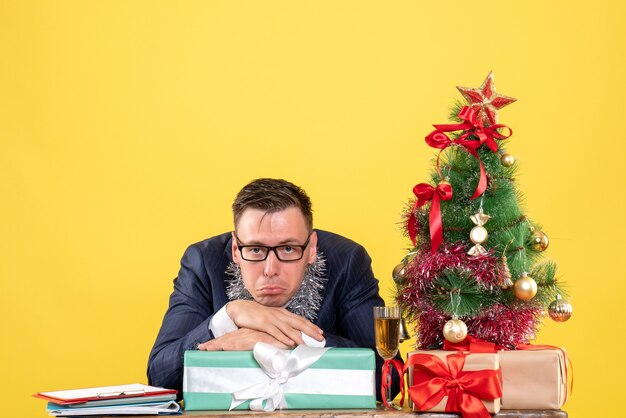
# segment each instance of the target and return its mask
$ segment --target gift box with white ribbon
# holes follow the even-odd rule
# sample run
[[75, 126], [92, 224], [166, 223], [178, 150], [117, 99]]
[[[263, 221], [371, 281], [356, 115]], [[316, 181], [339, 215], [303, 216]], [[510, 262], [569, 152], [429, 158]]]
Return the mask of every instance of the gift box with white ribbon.
[[201, 351], [186, 351], [184, 361], [183, 397], [186, 410], [219, 410], [246, 409], [270, 411], [277, 409], [335, 409], [354, 408], [371, 409], [376, 407], [375, 388], [375, 359], [373, 350], [362, 348], [316, 348], [300, 346], [293, 350], [279, 350], [267, 344], [258, 343], [252, 351], [211, 352]]

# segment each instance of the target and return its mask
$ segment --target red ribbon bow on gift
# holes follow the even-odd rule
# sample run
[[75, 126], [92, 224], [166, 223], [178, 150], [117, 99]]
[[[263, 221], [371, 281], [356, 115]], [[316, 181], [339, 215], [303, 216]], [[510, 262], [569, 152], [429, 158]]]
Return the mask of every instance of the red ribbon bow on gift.
[[452, 186], [447, 182], [440, 182], [435, 188], [429, 184], [425, 183], [418, 184], [412, 189], [417, 198], [408, 221], [408, 229], [410, 237], [414, 246], [416, 245], [416, 221], [414, 212], [417, 208], [426, 204], [427, 202], [432, 201], [429, 216], [430, 233], [431, 243], [431, 252], [434, 254], [441, 244], [443, 240], [442, 222], [441, 217], [440, 200], [450, 200], [452, 197]]
[[[457, 145], [462, 147], [479, 161], [480, 169], [480, 178], [476, 190], [470, 199], [474, 199], [483, 194], [487, 186], [487, 178], [483, 163], [476, 150], [484, 143], [493, 152], [497, 152], [498, 146], [496, 139], [500, 140], [508, 138], [512, 135], [512, 130], [504, 124], [496, 124], [486, 127], [484, 125], [482, 119], [478, 117], [479, 109], [465, 106], [459, 111], [458, 117], [464, 122], [459, 124], [444, 124], [432, 125], [436, 128], [425, 139], [428, 145], [441, 150], [437, 158], [436, 166], [441, 178], [442, 177], [439, 165], [439, 159], [441, 152], [450, 146]], [[453, 141], [446, 134], [446, 132], [460, 131], [458, 130], [467, 131]], [[508, 129], [508, 135], [501, 134], [497, 129], [504, 128]], [[466, 139], [471, 135], [478, 137], [478, 140], [472, 140]]]
[[481, 400], [494, 400], [502, 396], [502, 379], [500, 370], [489, 370], [463, 371], [466, 355], [465, 353], [459, 352], [446, 356], [446, 364], [436, 356], [428, 354], [415, 354], [409, 357], [404, 367], [406, 372], [413, 365], [413, 385], [408, 389], [409, 395], [415, 405], [421, 412], [432, 408], [441, 402], [444, 397], [448, 396], [445, 408], [445, 412], [461, 412], [463, 418], [489, 418], [490, 414]]
[[387, 400], [387, 388], [391, 386], [392, 367], [395, 368], [400, 378], [401, 398], [400, 405], [403, 406], [405, 397], [404, 376], [403, 370], [403, 366], [402, 362], [396, 359], [390, 359], [383, 362], [381, 381], [382, 379], [381, 390], [383, 403], [386, 407], [391, 408], [389, 404], [391, 399]]

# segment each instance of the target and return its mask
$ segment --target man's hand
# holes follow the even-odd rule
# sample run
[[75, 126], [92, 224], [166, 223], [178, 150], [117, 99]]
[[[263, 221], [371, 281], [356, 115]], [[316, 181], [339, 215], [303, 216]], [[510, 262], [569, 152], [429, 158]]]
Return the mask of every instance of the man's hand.
[[238, 327], [243, 328], [260, 331], [267, 334], [284, 345], [289, 347], [304, 344], [301, 333], [304, 333], [318, 341], [323, 341], [324, 337], [321, 329], [305, 318], [292, 313], [283, 308], [264, 306], [254, 301], [237, 300], [229, 302], [226, 307], [228, 315]]
[[264, 332], [246, 328], [242, 328], [198, 345], [198, 350], [213, 351], [238, 351], [253, 350], [254, 345], [258, 342], [262, 342], [270, 344], [281, 349], [289, 349], [294, 347], [283, 344], [271, 336]]

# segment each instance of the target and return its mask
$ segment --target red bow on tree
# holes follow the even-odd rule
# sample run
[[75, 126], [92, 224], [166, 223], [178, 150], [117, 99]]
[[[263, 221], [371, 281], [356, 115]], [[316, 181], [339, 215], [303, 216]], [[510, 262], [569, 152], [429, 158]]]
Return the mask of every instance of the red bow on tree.
[[[471, 200], [483, 194], [487, 186], [487, 179], [485, 170], [481, 159], [476, 151], [480, 145], [485, 144], [493, 152], [497, 152], [498, 148], [497, 140], [506, 139], [512, 135], [512, 130], [504, 124], [495, 124], [488, 127], [485, 127], [481, 118], [479, 118], [479, 109], [465, 106], [460, 111], [458, 115], [463, 122], [459, 124], [447, 124], [433, 125], [436, 129], [429, 134], [425, 139], [428, 145], [441, 150], [437, 158], [437, 170], [442, 178], [439, 166], [439, 157], [442, 151], [452, 145], [462, 146], [469, 153], [473, 156], [478, 159], [480, 167], [480, 177], [479, 182]], [[458, 130], [467, 131], [454, 140], [451, 140], [446, 134], [446, 132], [460, 131]], [[504, 128], [508, 129], [508, 135], [501, 134], [497, 129]], [[472, 140], [466, 139], [471, 135], [477, 136], [478, 140]]]
[[434, 355], [428, 354], [415, 354], [410, 356], [404, 368], [406, 372], [413, 365], [413, 385], [408, 388], [409, 395], [418, 409], [424, 411], [432, 408], [438, 404], [447, 396], [447, 400], [445, 408], [445, 412], [461, 412], [463, 418], [490, 418], [490, 414], [481, 400], [494, 400], [502, 396], [502, 379], [500, 370], [489, 370], [463, 371], [466, 354], [459, 352], [446, 356], [446, 363]]
[[443, 241], [442, 222], [440, 204], [440, 200], [450, 200], [453, 194], [451, 185], [446, 181], [441, 181], [435, 188], [429, 184], [425, 183], [418, 184], [412, 189], [417, 198], [409, 219], [408, 229], [410, 237], [414, 246], [416, 245], [416, 237], [417, 233], [416, 228], [415, 210], [432, 200], [429, 216], [429, 223], [431, 243], [431, 252], [435, 253]]
[[[496, 140], [502, 140], [508, 138], [512, 135], [512, 130], [507, 126], [503, 124], [495, 124], [485, 127], [482, 119], [478, 117], [479, 109], [466, 106], [463, 106], [459, 112], [458, 117], [464, 122], [459, 124], [447, 124], [433, 125], [437, 131], [444, 132], [450, 132], [462, 130], [466, 132], [461, 135], [457, 140], [464, 140], [471, 135], [478, 137], [480, 144], [486, 144], [489, 149], [493, 152], [497, 152], [498, 148]], [[501, 134], [497, 129], [504, 128], [508, 130], [508, 135]]]

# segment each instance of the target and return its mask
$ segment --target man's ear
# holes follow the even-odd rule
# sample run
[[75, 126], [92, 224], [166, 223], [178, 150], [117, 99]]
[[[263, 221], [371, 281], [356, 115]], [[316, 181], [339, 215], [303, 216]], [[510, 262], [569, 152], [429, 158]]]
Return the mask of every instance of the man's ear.
[[233, 261], [238, 264], [239, 264], [240, 261], [239, 256], [237, 250], [237, 246], [236, 242], [235, 231], [231, 232], [232, 239], [232, 243], [231, 248]]
[[308, 246], [309, 251], [308, 264], [312, 264], [316, 262], [317, 258], [317, 235], [315, 230], [311, 234]]

